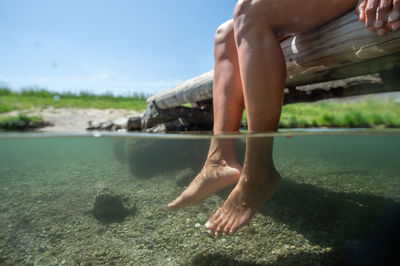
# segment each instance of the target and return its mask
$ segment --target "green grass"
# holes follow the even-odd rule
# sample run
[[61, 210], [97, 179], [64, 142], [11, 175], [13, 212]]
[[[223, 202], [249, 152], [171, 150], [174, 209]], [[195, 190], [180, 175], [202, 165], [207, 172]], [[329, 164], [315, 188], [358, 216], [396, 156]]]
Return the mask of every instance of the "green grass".
[[142, 94], [136, 94], [131, 97], [114, 96], [110, 94], [102, 95], [97, 95], [86, 93], [80, 93], [79, 95], [68, 93], [64, 93], [62, 94], [49, 92], [45, 90], [24, 90], [20, 92], [14, 92], [5, 88], [0, 88], [0, 113], [16, 110], [28, 109], [33, 107], [44, 108], [51, 106], [57, 108], [71, 107], [82, 108], [91, 108], [104, 109], [108, 108], [123, 109], [128, 109], [140, 111], [144, 110], [146, 106], [146, 95]]
[[20, 115], [14, 116], [0, 117], [0, 129], [11, 130], [22, 130], [36, 127], [40, 125], [43, 125], [44, 123], [43, 119], [41, 117], [33, 116], [29, 116], [22, 114], [18, 114]]
[[[400, 102], [389, 99], [382, 100], [368, 99], [369, 100], [348, 102], [340, 101], [324, 101], [313, 103], [302, 103], [287, 105], [283, 107], [280, 122], [280, 128], [298, 128], [321, 127], [343, 127], [347, 128], [362, 127], [400, 127]], [[246, 126], [246, 118], [245, 114], [241, 125]]]
[[[335, 127], [400, 127], [400, 102], [390, 99], [370, 99], [360, 101], [324, 101], [313, 103], [303, 103], [287, 105], [283, 107], [280, 123], [281, 128]], [[26, 90], [19, 92], [14, 92], [5, 88], [0, 88], [0, 113], [4, 113], [12, 110], [19, 110], [28, 109], [33, 107], [40, 108], [53, 107], [57, 108], [68, 107], [105, 109], [107, 108], [126, 109], [141, 111], [146, 108], [146, 95], [142, 94], [133, 95], [132, 97], [126, 97], [114, 96], [110, 94], [104, 95], [95, 95], [87, 93], [81, 93], [78, 95], [67, 93], [62, 94], [52, 93], [45, 90]], [[246, 116], [244, 115], [242, 125], [246, 128]]]

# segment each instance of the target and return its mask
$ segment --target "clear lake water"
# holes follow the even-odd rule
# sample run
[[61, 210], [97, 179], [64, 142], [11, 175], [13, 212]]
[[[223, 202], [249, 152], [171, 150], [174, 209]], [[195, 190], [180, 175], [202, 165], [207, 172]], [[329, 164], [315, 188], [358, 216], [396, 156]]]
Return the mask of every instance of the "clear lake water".
[[[274, 137], [273, 155], [275, 164], [282, 177], [280, 188], [266, 203], [247, 225], [231, 236], [215, 237], [202, 226], [230, 194], [232, 187], [220, 191], [201, 204], [176, 211], [167, 209], [167, 204], [181, 193], [203, 166], [210, 142], [210, 135], [124, 135], [112, 134], [100, 135], [60, 136], [40, 134], [0, 134], [0, 265], [392, 265], [399, 261], [400, 223], [400, 133], [391, 131], [344, 131], [340, 132], [295, 133], [285, 132]], [[111, 193], [104, 198], [116, 203], [104, 214], [95, 210], [96, 197], [99, 193], [99, 184]], [[236, 157], [242, 162], [245, 154], [246, 138], [246, 134], [235, 136]]]

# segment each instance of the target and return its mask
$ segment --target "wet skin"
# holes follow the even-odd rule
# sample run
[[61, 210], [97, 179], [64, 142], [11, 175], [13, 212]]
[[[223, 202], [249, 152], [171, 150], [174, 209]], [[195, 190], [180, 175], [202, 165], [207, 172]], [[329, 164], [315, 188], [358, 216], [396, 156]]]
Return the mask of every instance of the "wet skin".
[[[215, 65], [213, 95], [214, 117], [214, 135], [238, 132], [243, 109], [246, 108], [249, 133], [277, 132], [283, 98], [283, 93], [286, 75], [286, 66], [279, 42], [282, 37], [312, 29], [356, 7], [360, 19], [371, 30], [375, 30], [380, 34], [384, 34], [390, 25], [394, 30], [400, 27], [399, 0], [325, 0], [303, 1], [281, 0], [240, 0], [236, 5], [233, 19], [221, 25], [215, 34], [214, 53]], [[238, 182], [225, 202], [208, 221], [205, 226], [217, 235], [234, 233], [249, 222], [251, 218], [279, 187], [280, 175], [276, 170], [272, 158], [273, 139], [248, 137], [244, 164], [242, 170], [234, 155], [233, 142], [212, 141], [209, 154], [203, 169], [184, 192], [169, 205], [172, 210], [199, 203], [220, 189]]]
[[216, 235], [227, 234], [233, 234], [240, 228], [248, 223], [251, 218], [278, 189], [281, 177], [275, 168], [272, 158], [273, 137], [256, 137], [248, 136], [246, 143], [246, 154], [244, 164], [239, 181], [224, 203], [210, 219], [206, 224], [206, 228], [212, 230]]
[[181, 195], [167, 206], [171, 209], [176, 209], [197, 204], [201, 202], [213, 194], [220, 190], [237, 182], [240, 176], [241, 168], [234, 155], [234, 143], [232, 139], [217, 139], [213, 138], [211, 142], [210, 149], [207, 159], [203, 168]]

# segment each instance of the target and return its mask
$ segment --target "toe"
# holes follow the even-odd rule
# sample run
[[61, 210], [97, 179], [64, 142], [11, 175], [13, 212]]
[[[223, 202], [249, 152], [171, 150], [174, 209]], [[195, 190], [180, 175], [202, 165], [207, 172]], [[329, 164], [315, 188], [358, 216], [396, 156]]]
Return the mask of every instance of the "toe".
[[182, 208], [186, 206], [190, 206], [194, 204], [195, 202], [195, 198], [193, 197], [192, 190], [190, 191], [189, 192], [187, 188], [186, 190], [182, 192], [180, 196], [178, 196], [175, 200], [168, 204], [168, 207], [171, 209], [178, 209]]
[[238, 225], [239, 224], [235, 221], [232, 225], [229, 230], [229, 235], [230, 235], [234, 234], [239, 228]]
[[173, 209], [178, 209], [184, 206], [185, 198], [182, 193], [180, 196], [175, 199], [175, 200], [168, 204], [168, 208]]
[[228, 219], [223, 219], [219, 224], [215, 232], [216, 232], [217, 235], [221, 235], [224, 231], [224, 229], [227, 223], [228, 223]]
[[216, 232], [217, 229], [220, 224], [223, 220], [223, 217], [222, 216], [220, 217], [213, 222], [212, 221], [212, 225], [207, 229], [213, 230], [212, 231]]
[[217, 221], [219, 220], [220, 216], [220, 209], [218, 209], [214, 215], [206, 222], [205, 227], [210, 230], [214, 230], [212, 229], [214, 228]]
[[249, 220], [249, 219], [246, 215], [246, 217], [236, 220], [233, 224], [229, 232], [229, 234], [233, 234], [238, 230], [244, 226], [248, 224]]
[[225, 225], [224, 232], [227, 236], [228, 235], [233, 224], [234, 224], [235, 220], [234, 218], [231, 218], [227, 224]]
[[221, 214], [221, 210], [219, 207], [218, 209], [214, 214], [209, 220], [212, 224], [213, 223], [218, 219], [219, 219]]
[[178, 209], [179, 207], [178, 208], [179, 204], [179, 198], [181, 197], [179, 197], [177, 198], [168, 204], [168, 208], [173, 209]]

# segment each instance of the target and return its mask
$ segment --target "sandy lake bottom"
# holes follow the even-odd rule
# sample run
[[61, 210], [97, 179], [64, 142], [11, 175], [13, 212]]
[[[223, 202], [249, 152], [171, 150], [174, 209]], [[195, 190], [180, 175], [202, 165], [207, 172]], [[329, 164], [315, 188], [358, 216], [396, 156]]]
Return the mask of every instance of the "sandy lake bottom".
[[[196, 206], [177, 211], [168, 210], [167, 203], [180, 194], [202, 167], [210, 140], [206, 138], [159, 138], [130, 136], [82, 137], [0, 137], [0, 265], [269, 265], [389, 265], [395, 260], [399, 261], [400, 224], [400, 135], [389, 134], [361, 135], [343, 135], [295, 136], [291, 138], [277, 136], [274, 142], [274, 158], [276, 166], [283, 177], [280, 188], [246, 226], [232, 236], [215, 237], [207, 232], [203, 225], [206, 221], [224, 201], [232, 188], [228, 188], [212, 196], [203, 203]], [[100, 182], [114, 191], [131, 210], [126, 216], [118, 220], [97, 219], [92, 211], [97, 186]], [[243, 160], [246, 138], [237, 138], [236, 143], [238, 158]]]

